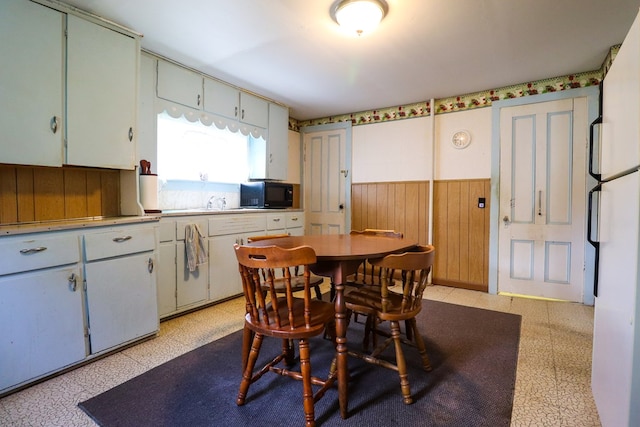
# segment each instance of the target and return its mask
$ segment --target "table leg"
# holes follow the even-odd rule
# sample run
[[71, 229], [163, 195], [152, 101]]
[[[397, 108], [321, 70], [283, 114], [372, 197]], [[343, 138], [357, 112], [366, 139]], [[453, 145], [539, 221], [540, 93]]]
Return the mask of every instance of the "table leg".
[[347, 419], [348, 405], [348, 371], [346, 337], [347, 322], [346, 315], [346, 308], [344, 302], [344, 284], [338, 284], [334, 286], [336, 291], [335, 304], [336, 330], [337, 356], [336, 354], [337, 362], [338, 386], [340, 413], [343, 419]]

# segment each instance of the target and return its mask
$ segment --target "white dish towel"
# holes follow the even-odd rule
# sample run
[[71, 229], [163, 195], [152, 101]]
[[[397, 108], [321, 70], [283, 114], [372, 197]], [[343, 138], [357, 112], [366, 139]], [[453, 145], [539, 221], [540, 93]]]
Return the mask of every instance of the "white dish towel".
[[188, 224], [185, 229], [185, 248], [189, 271], [192, 272], [196, 270], [198, 266], [207, 263], [208, 257], [204, 238], [197, 224]]

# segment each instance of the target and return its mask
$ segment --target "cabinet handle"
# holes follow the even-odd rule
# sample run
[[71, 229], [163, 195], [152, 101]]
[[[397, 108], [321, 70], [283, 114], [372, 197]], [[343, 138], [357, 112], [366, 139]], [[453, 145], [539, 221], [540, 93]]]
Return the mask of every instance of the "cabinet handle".
[[245, 115], [245, 111], [246, 110], [242, 109], [241, 119], [244, 119]]
[[273, 218], [274, 223], [275, 222], [279, 222], [280, 220], [280, 218]]
[[69, 289], [73, 292], [75, 292], [77, 288], [77, 277], [74, 272], [68, 277]]
[[24, 255], [29, 255], [47, 250], [47, 247], [38, 247], [34, 248], [24, 249], [20, 250], [20, 253]]
[[234, 117], [237, 117], [238, 115], [238, 107], [236, 106], [234, 110]]
[[50, 127], [52, 131], [55, 134], [57, 132], [58, 128], [58, 118], [55, 116], [54, 115], [51, 119], [50, 123]]
[[126, 236], [120, 237], [116, 237], [112, 239], [114, 242], [118, 243], [130, 240], [131, 238], [132, 240], [132, 236], [128, 235]]
[[148, 261], [148, 269], [149, 273], [152, 273], [154, 268], [154, 263], [152, 258], [149, 258]]
[[197, 105], [200, 106], [201, 100], [201, 96], [199, 93], [197, 96]]
[[133, 140], [133, 129], [131, 126], [129, 129], [128, 137], [130, 142]]

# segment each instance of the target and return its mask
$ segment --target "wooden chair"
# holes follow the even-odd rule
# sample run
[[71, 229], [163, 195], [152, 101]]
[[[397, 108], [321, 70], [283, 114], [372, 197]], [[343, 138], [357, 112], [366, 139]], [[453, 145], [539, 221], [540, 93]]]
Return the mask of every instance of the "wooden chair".
[[[435, 250], [433, 246], [419, 246], [414, 250], [398, 254], [388, 255], [381, 259], [371, 261], [373, 265], [382, 269], [380, 288], [364, 287], [349, 293], [345, 297], [345, 305], [350, 310], [366, 313], [370, 317], [375, 318], [377, 322], [390, 322], [390, 333], [382, 330], [378, 327], [373, 327], [373, 333], [383, 335], [387, 337], [384, 343], [377, 347], [370, 353], [348, 352], [352, 356], [358, 357], [368, 362], [398, 371], [404, 403], [409, 404], [413, 402], [410, 389], [402, 344], [409, 344], [417, 348], [421, 356], [423, 368], [427, 371], [431, 370], [430, 363], [422, 337], [419, 332], [415, 318], [421, 310], [423, 294], [433, 263]], [[391, 270], [400, 275], [402, 293], [398, 293], [389, 291]], [[395, 363], [380, 359], [380, 354], [393, 342], [395, 349]], [[406, 339], [401, 338], [400, 321], [406, 321]]]
[[[326, 325], [333, 323], [335, 315], [333, 303], [311, 298], [309, 265], [317, 262], [314, 250], [308, 246], [286, 249], [275, 246], [257, 247], [235, 245], [234, 248], [239, 264], [247, 310], [244, 325], [245, 336], [253, 335], [251, 347], [243, 374], [236, 402], [239, 406], [244, 404], [250, 385], [263, 376], [268, 371], [302, 381], [302, 391], [305, 420], [308, 427], [315, 425], [314, 404], [333, 384], [337, 377], [335, 359], [326, 379], [312, 376], [308, 338], [323, 334]], [[282, 339], [282, 352], [274, 358], [269, 357], [269, 363], [254, 372], [255, 365], [265, 336]], [[304, 297], [294, 299], [291, 272], [297, 266], [301, 267]], [[289, 340], [297, 340], [299, 344], [299, 353], [300, 371], [294, 371], [288, 368], [294, 364]], [[276, 269], [284, 269], [283, 283], [285, 296], [280, 296], [281, 292], [275, 288], [275, 273]], [[261, 277], [261, 271], [267, 271], [266, 282], [268, 298], [263, 289], [265, 283]], [[313, 393], [312, 385], [321, 387]], [[279, 367], [280, 362], [285, 362], [285, 367]], [[243, 354], [249, 350], [243, 347]]]
[[[348, 278], [346, 285], [349, 286], [360, 287], [364, 285], [380, 285], [380, 269], [368, 261], [370, 260], [365, 260], [365, 261], [359, 270], [353, 276]], [[403, 237], [403, 233], [393, 230], [371, 229], [368, 228], [361, 231], [357, 230], [352, 230], [349, 234], [356, 234], [401, 238]]]
[[[372, 264], [369, 260], [365, 260], [358, 270], [355, 274], [347, 278], [346, 286], [361, 288], [364, 286], [373, 286], [379, 288], [381, 281], [381, 269]], [[403, 238], [403, 233], [393, 230], [373, 229], [367, 228], [361, 231], [357, 230], [352, 230], [349, 234], [356, 234], [380, 236], [395, 238]], [[366, 316], [366, 320], [365, 335], [363, 339], [363, 348], [366, 350], [369, 344], [369, 336], [372, 336], [374, 345], [377, 345], [376, 335], [370, 333], [375, 326], [374, 321], [376, 320], [371, 316]], [[353, 315], [354, 321], [358, 321], [359, 314], [367, 315], [364, 313], [360, 313], [354, 310]]]
[[[311, 285], [314, 289], [317, 300], [322, 300], [322, 294], [320, 286], [323, 282], [323, 277], [311, 274], [310, 281]], [[296, 292], [304, 289], [304, 285], [303, 280], [297, 269], [295, 269], [291, 284], [294, 292]], [[247, 238], [247, 242], [249, 243], [262, 240], [289, 237], [289, 234], [276, 234], [274, 235], [268, 235], [252, 236]], [[276, 292], [281, 294], [285, 292], [284, 283], [281, 278], [276, 278], [275, 286]], [[266, 287], [262, 287], [267, 291]]]

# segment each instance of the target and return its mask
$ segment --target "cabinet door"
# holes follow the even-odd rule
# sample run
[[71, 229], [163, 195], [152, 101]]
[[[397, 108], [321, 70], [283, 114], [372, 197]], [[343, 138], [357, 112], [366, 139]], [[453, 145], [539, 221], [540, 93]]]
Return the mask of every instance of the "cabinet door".
[[239, 118], [239, 96], [240, 91], [233, 87], [218, 81], [206, 78], [204, 80], [204, 110], [210, 113], [216, 114], [228, 118], [236, 120]]
[[2, 99], [0, 106], [0, 128], [3, 136], [0, 140], [0, 163], [6, 163], [51, 166], [61, 166], [63, 159], [63, 86], [64, 82], [63, 69], [63, 36], [64, 32], [63, 13], [26, 1], [1, 1], [0, 6], [0, 56], [2, 60], [2, 71], [0, 71], [0, 92]]
[[199, 74], [187, 69], [166, 61], [158, 60], [157, 85], [157, 97], [181, 104], [196, 109], [201, 109], [203, 101], [203, 77]]
[[86, 264], [86, 291], [90, 333], [91, 353], [95, 354], [139, 337], [158, 331], [158, 318], [156, 288], [156, 272], [152, 265], [157, 265], [153, 252], [144, 253], [97, 261]]
[[177, 296], [177, 307], [180, 308], [190, 305], [204, 302], [208, 299], [209, 293], [208, 265], [200, 265], [193, 272], [189, 271], [187, 262], [185, 245], [184, 241], [179, 241], [176, 246]]
[[67, 164], [133, 170], [135, 165], [135, 131], [137, 100], [137, 77], [139, 57], [138, 41], [133, 38], [73, 16], [68, 15], [67, 62]]
[[245, 243], [247, 238], [251, 233], [238, 235], [227, 235], [210, 237], [209, 242], [209, 265], [211, 282], [210, 289], [210, 299], [213, 301], [219, 300], [242, 293], [242, 284], [238, 269], [238, 262], [233, 247], [234, 243], [241, 243], [243, 238]]
[[288, 109], [279, 105], [270, 103], [269, 106], [269, 119], [268, 124], [269, 128], [267, 144], [266, 164], [267, 178], [279, 180], [286, 180], [288, 175]]
[[55, 371], [82, 360], [86, 357], [83, 305], [80, 279], [70, 281], [71, 276], [80, 277], [80, 269], [77, 264], [72, 266], [2, 277], [0, 283], [0, 391], [26, 381]]
[[267, 128], [269, 123], [268, 118], [269, 113], [268, 106], [269, 104], [266, 100], [244, 92], [240, 92], [240, 114], [239, 118], [240, 122], [263, 128]]
[[158, 313], [161, 318], [166, 315], [175, 312], [177, 308], [176, 291], [176, 246], [175, 242], [171, 241], [172, 242], [160, 243], [159, 252], [160, 261], [158, 268], [157, 292], [158, 298]]

